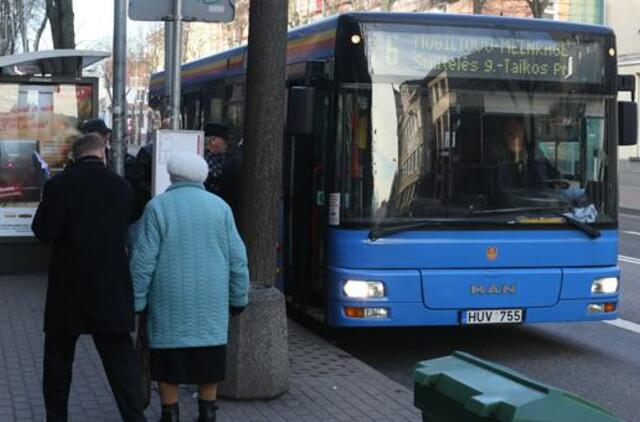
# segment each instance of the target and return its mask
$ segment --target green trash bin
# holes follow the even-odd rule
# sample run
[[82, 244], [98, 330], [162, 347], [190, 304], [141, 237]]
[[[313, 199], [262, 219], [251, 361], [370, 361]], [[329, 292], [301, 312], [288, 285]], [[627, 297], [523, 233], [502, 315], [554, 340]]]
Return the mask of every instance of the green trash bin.
[[558, 389], [536, 382], [517, 372], [461, 352], [455, 352], [450, 356], [419, 362], [416, 366], [413, 373], [415, 391], [414, 404], [423, 412], [423, 421], [436, 422], [485, 422], [490, 421], [545, 422], [603, 422], [622, 421], [612, 413], [579, 397]]

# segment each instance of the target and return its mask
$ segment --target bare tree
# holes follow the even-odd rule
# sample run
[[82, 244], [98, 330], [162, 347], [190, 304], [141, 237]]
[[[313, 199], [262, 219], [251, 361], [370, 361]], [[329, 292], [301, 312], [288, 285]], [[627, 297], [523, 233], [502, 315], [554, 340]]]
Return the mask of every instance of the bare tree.
[[288, 27], [293, 28], [303, 25], [307, 22], [306, 16], [302, 15], [296, 8], [297, 3], [294, 1], [288, 1]]
[[40, 41], [45, 30], [47, 25], [48, 19], [48, 17], [46, 13], [44, 13], [39, 26], [38, 26], [33, 44], [33, 48], [34, 52], [39, 50]]
[[9, 0], [0, 0], [0, 55], [9, 55], [15, 52], [17, 34], [15, 34], [15, 27], [13, 23], [14, 16], [13, 15], [15, 11], [13, 7], [13, 2]]
[[541, 18], [549, 5], [550, 0], [526, 0], [527, 4], [529, 7], [534, 18]]
[[482, 14], [484, 6], [485, 6], [487, 0], [473, 0], [473, 13], [476, 14]]
[[34, 26], [34, 22], [40, 22], [43, 8], [44, 0], [0, 0], [0, 55], [14, 54], [19, 51], [28, 52], [30, 48], [30, 34]]
[[330, 16], [336, 14], [337, 10], [337, 1], [335, 0], [323, 0], [322, 7], [323, 5], [323, 14], [326, 16]]
[[389, 11], [392, 10], [393, 5], [398, 1], [396, 0], [381, 0], [381, 10], [385, 11]]
[[53, 44], [54, 49], [75, 48], [75, 30], [74, 23], [73, 0], [46, 0], [46, 11], [51, 28]]
[[149, 56], [149, 64], [152, 72], [159, 71], [164, 64], [164, 30], [163, 26], [158, 26], [158, 28], [151, 30], [147, 35], [146, 39], [147, 45], [147, 49]]

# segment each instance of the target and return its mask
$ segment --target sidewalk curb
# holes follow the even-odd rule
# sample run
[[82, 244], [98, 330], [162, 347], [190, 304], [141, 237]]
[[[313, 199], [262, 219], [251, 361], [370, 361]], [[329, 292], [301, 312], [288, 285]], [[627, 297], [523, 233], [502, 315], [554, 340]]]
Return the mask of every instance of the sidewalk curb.
[[622, 214], [627, 214], [636, 216], [640, 216], [640, 210], [638, 209], [623, 207], [619, 207], [619, 213]]

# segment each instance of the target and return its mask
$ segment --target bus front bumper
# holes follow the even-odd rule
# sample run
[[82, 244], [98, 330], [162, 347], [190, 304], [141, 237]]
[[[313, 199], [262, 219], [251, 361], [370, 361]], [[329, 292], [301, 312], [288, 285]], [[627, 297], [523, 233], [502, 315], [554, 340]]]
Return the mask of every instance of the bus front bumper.
[[[422, 302], [408, 303], [399, 303], [387, 302], [383, 303], [355, 301], [351, 302], [343, 301], [329, 301], [327, 312], [327, 324], [334, 327], [358, 327], [441, 326], [464, 325], [462, 315], [466, 310], [453, 309], [449, 310], [436, 310], [426, 308]], [[610, 296], [603, 298], [560, 300], [554, 306], [544, 307], [518, 308], [524, 311], [523, 324], [557, 322], [596, 321], [617, 319], [618, 315], [618, 296]], [[606, 303], [615, 304], [615, 311], [594, 313], [594, 305], [602, 305], [603, 308]], [[359, 314], [354, 308], [375, 309], [367, 312], [368, 317], [351, 317], [346, 314]]]

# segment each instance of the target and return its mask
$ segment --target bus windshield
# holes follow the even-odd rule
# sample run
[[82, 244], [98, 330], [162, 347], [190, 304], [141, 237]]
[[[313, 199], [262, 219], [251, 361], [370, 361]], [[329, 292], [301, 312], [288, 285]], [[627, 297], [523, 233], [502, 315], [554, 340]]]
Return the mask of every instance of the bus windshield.
[[[562, 210], [585, 223], [609, 223], [615, 220], [613, 201], [615, 193], [610, 184], [609, 158], [605, 140], [605, 107], [609, 96], [597, 92], [603, 73], [603, 57], [593, 45], [547, 39], [537, 42], [520, 33], [514, 36], [535, 52], [520, 51], [521, 59], [504, 56], [515, 54], [521, 42], [487, 37], [469, 43], [447, 44], [447, 37], [429, 43], [452, 54], [441, 53], [446, 65], [439, 65], [433, 57], [416, 60], [417, 51], [410, 52], [410, 47], [395, 49], [394, 42], [407, 46], [428, 42], [417, 35], [391, 39], [389, 34], [368, 38], [381, 47], [381, 52], [368, 52], [371, 83], [342, 84], [338, 92], [338, 135], [341, 173], [341, 220], [345, 222], [371, 224], [407, 222], [428, 218], [470, 218], [511, 209]], [[538, 213], [504, 217], [506, 223], [565, 223], [562, 218], [554, 218]], [[463, 50], [468, 57], [476, 51], [477, 70], [450, 65], [453, 56]], [[546, 74], [505, 75], [507, 62], [516, 67], [524, 64]], [[493, 80], [501, 82], [501, 89], [483, 87], [483, 81]], [[395, 67], [383, 66], [396, 53], [401, 54]], [[499, 45], [511, 50], [507, 53], [495, 52]], [[572, 87], [590, 85], [596, 89], [568, 89]]]

